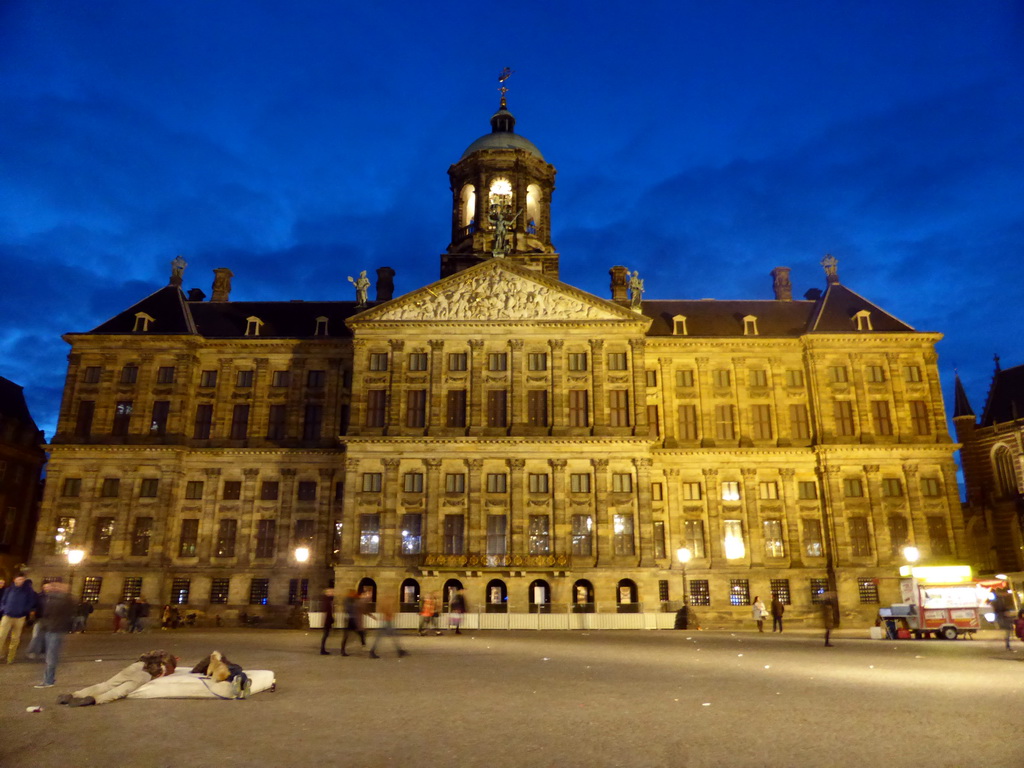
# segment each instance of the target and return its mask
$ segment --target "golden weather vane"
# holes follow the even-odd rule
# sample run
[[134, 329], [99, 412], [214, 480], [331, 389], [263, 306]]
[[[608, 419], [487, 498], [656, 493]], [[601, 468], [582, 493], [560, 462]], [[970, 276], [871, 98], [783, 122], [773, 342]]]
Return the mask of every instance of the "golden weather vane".
[[498, 81], [500, 85], [499, 90], [501, 94], [503, 104], [505, 100], [505, 95], [509, 89], [504, 84], [511, 76], [515, 72], [506, 66], [499, 75]]

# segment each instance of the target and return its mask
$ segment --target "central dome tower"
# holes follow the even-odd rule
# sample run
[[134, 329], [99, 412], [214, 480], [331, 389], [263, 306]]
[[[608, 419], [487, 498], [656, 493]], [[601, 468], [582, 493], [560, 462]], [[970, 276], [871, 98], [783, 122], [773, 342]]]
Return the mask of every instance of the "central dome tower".
[[558, 256], [550, 240], [550, 202], [554, 187], [555, 170], [532, 142], [514, 132], [516, 120], [507, 107], [506, 97], [503, 92], [498, 110], [490, 119], [491, 131], [471, 143], [459, 160], [448, 169], [452, 194], [452, 236], [447, 251], [441, 258], [441, 278], [488, 259], [505, 258], [554, 278], [559, 278]]

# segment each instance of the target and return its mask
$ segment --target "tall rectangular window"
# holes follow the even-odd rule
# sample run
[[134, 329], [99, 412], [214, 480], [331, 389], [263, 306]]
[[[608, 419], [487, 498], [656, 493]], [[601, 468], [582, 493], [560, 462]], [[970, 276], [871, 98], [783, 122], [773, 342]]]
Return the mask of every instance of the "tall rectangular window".
[[386, 420], [386, 410], [387, 394], [386, 390], [368, 390], [367, 397], [366, 427], [381, 427], [385, 426]]
[[409, 371], [417, 372], [426, 371], [428, 367], [428, 355], [423, 352], [415, 352], [408, 355], [408, 367]]
[[550, 519], [548, 515], [529, 515], [528, 542], [528, 554], [533, 555], [546, 555], [550, 553]]
[[150, 435], [161, 436], [166, 435], [167, 425], [170, 408], [170, 401], [162, 400], [153, 402], [152, 414], [150, 425]]
[[486, 489], [488, 493], [507, 493], [507, 475], [504, 473], [488, 473], [486, 476]]
[[237, 404], [233, 407], [230, 434], [231, 439], [238, 440], [243, 440], [247, 438], [248, 424], [250, 406], [246, 404]]
[[683, 440], [694, 441], [698, 439], [697, 410], [695, 405], [684, 404], [678, 407], [678, 415], [679, 439]]
[[797, 485], [798, 495], [798, 499], [803, 500], [814, 500], [818, 498], [817, 489], [817, 481], [798, 481]]
[[569, 416], [569, 427], [585, 427], [589, 426], [588, 402], [588, 390], [569, 390], [568, 394]]
[[823, 549], [822, 530], [820, 521], [815, 519], [804, 519], [802, 522], [802, 531], [805, 556], [812, 557], [819, 557], [823, 556]]
[[126, 436], [129, 432], [130, 422], [133, 409], [133, 400], [117, 401], [115, 408], [111, 434], [117, 436]]
[[944, 518], [938, 515], [926, 516], [931, 552], [933, 556], [946, 556], [952, 554], [948, 533]]
[[829, 378], [832, 383], [848, 383], [848, 374], [846, 366], [842, 365], [838, 365], [829, 367]]
[[613, 553], [616, 555], [633, 555], [635, 550], [634, 539], [634, 527], [632, 514], [613, 514]]
[[653, 541], [654, 557], [657, 559], [664, 559], [666, 556], [666, 542], [665, 523], [662, 521], [653, 521]]
[[202, 481], [186, 481], [185, 498], [189, 500], [203, 499], [204, 482]]
[[468, 366], [468, 358], [467, 353], [463, 352], [461, 353], [450, 353], [448, 356], [448, 369], [453, 372], [466, 371]]
[[922, 381], [921, 368], [915, 365], [905, 366], [903, 370], [904, 372], [904, 380], [908, 383], [917, 383]]
[[690, 519], [683, 522], [683, 533], [685, 545], [690, 551], [692, 558], [701, 558], [705, 557], [705, 549], [704, 526], [702, 520], [694, 520]]
[[503, 514], [491, 515], [487, 515], [486, 526], [487, 526], [486, 541], [486, 554], [490, 556], [506, 555], [507, 547], [507, 538], [506, 534], [507, 528], [507, 516]]
[[443, 522], [443, 553], [450, 555], [460, 555], [464, 553], [464, 529], [465, 519], [463, 515], [445, 515]]
[[141, 596], [142, 581], [142, 577], [125, 577], [123, 581], [122, 590], [122, 600], [127, 601], [134, 598], [136, 599]]
[[528, 476], [528, 488], [530, 493], [548, 493], [549, 487], [549, 475], [542, 473], [530, 473]]
[[770, 579], [770, 585], [771, 595], [776, 598], [785, 605], [791, 605], [791, 596], [789, 579]]
[[228, 480], [224, 482], [222, 490], [222, 499], [227, 500], [241, 500], [241, 495], [242, 485], [241, 481], [233, 480]]
[[114, 517], [100, 517], [95, 519], [94, 524], [91, 556], [108, 556], [110, 553], [114, 530]]
[[626, 427], [630, 425], [628, 394], [628, 390], [609, 390], [608, 394], [609, 414], [609, 424], [613, 427]]
[[631, 493], [633, 489], [632, 475], [628, 473], [613, 473], [612, 478], [612, 491], [618, 493]]
[[310, 441], [320, 440], [322, 433], [323, 405], [316, 403], [307, 403], [304, 408], [303, 429], [303, 440]]
[[810, 429], [807, 406], [801, 403], [799, 404], [791, 404], [789, 408], [791, 432], [791, 436], [795, 439], [806, 439], [810, 438]]
[[759, 498], [765, 500], [778, 500], [778, 484], [774, 481], [764, 481], [759, 483]]
[[593, 532], [593, 520], [590, 515], [582, 514], [573, 514], [571, 520], [571, 551], [573, 555], [584, 556], [592, 556]]
[[388, 370], [388, 353], [371, 353], [369, 357], [369, 370], [377, 372], [386, 371]]
[[211, 388], [216, 386], [218, 370], [202, 370], [200, 376], [200, 382], [199, 386], [203, 388]]
[[256, 558], [271, 558], [275, 556], [276, 536], [276, 521], [269, 519], [262, 519], [257, 521], [255, 555]]
[[828, 591], [828, 580], [820, 578], [813, 578], [809, 580], [811, 600], [812, 604], [823, 604], [826, 599]]
[[741, 520], [723, 520], [724, 545], [725, 555], [727, 559], [740, 559], [745, 557], [745, 545]]
[[890, 515], [888, 519], [888, 523], [890, 538], [890, 553], [893, 558], [902, 558], [903, 549], [909, 542], [909, 527], [907, 518], [902, 515]]
[[209, 600], [211, 604], [227, 604], [229, 600], [229, 596], [230, 578], [212, 578], [211, 583], [210, 596]]
[[567, 357], [568, 367], [569, 371], [579, 372], [588, 370], [587, 357], [587, 353], [569, 353]]
[[410, 390], [407, 394], [406, 426], [412, 428], [423, 428], [426, 424], [426, 398], [427, 392], [423, 389]]
[[858, 577], [858, 592], [861, 604], [875, 604], [879, 603], [878, 585], [876, 579], [865, 577]]
[[920, 481], [921, 492], [924, 497], [937, 497], [941, 495], [941, 491], [940, 484], [937, 478], [933, 477], [922, 477]]
[[664, 501], [664, 485], [660, 482], [653, 482], [651, 485], [651, 499], [654, 501]]
[[753, 369], [749, 371], [750, 388], [761, 388], [766, 387], [768, 382], [767, 373], [764, 369]]
[[527, 423], [529, 426], [544, 427], [548, 426], [548, 413], [547, 404], [548, 392], [545, 390], [528, 390], [527, 395]]
[[240, 370], [236, 372], [236, 387], [241, 388], [249, 388], [253, 386], [254, 376], [254, 371], [250, 369], [251, 370]]
[[84, 400], [79, 402], [76, 419], [75, 436], [79, 438], [87, 438], [91, 435], [92, 427], [95, 411], [95, 401], [91, 400]]
[[751, 410], [753, 433], [753, 438], [757, 440], [771, 440], [773, 435], [771, 416], [771, 407], [766, 404], [757, 404], [752, 406]]
[[102, 577], [92, 576], [85, 576], [83, 582], [83, 586], [81, 596], [82, 603], [95, 604], [99, 602], [100, 593], [102, 585]]
[[681, 491], [683, 500], [700, 500], [702, 497], [702, 485], [698, 482], [683, 482], [681, 485]]
[[360, 527], [359, 540], [359, 554], [378, 554], [380, 550], [380, 514], [363, 514], [359, 515], [359, 523]]
[[156, 498], [158, 494], [159, 480], [155, 478], [143, 478], [140, 484], [140, 490], [139, 494], [140, 498]]
[[608, 362], [608, 369], [612, 371], [618, 371], [627, 370], [627, 353], [623, 352], [613, 352], [608, 354], [607, 358]]
[[268, 419], [267, 438], [273, 440], [283, 440], [286, 436], [286, 420], [287, 406], [283, 404], [273, 404], [269, 406]]
[[855, 435], [855, 426], [852, 401], [847, 400], [836, 400], [834, 403], [834, 415], [836, 426], [836, 434], [840, 436], [851, 436]]
[[733, 412], [734, 410], [732, 405], [715, 405], [715, 416], [716, 438], [720, 440], [731, 440], [735, 439], [735, 432]]
[[422, 551], [422, 515], [417, 513], [410, 513], [401, 515], [401, 526], [400, 530], [401, 540], [401, 554], [406, 555], [419, 555]]
[[490, 371], [507, 371], [507, 353], [489, 353], [487, 357], [487, 369]]
[[421, 472], [406, 472], [403, 477], [403, 491], [407, 493], [422, 493], [424, 486], [424, 474]]
[[695, 579], [689, 581], [689, 604], [696, 606], [711, 606], [709, 581], [705, 579]]
[[457, 390], [449, 390], [446, 395], [446, 423], [448, 427], [462, 428], [466, 426], [466, 399], [467, 392], [463, 389]]
[[136, 517], [132, 534], [131, 553], [132, 556], [146, 556], [149, 554], [153, 523], [153, 517]]
[[362, 491], [367, 492], [380, 492], [382, 487], [382, 473], [363, 473], [362, 478]]
[[209, 439], [211, 435], [212, 424], [213, 420], [213, 404], [209, 403], [197, 404], [195, 415], [193, 433], [193, 439]]
[[912, 400], [910, 405], [912, 428], [915, 435], [929, 435], [931, 432], [928, 408], [926, 402], [921, 400]]
[[310, 546], [314, 543], [316, 524], [316, 520], [307, 518], [295, 519], [293, 534], [293, 544], [296, 546]]
[[507, 390], [487, 390], [487, 426], [492, 427], [499, 428], [507, 426]]
[[190, 585], [190, 578], [178, 578], [172, 580], [171, 590], [169, 603], [173, 605], [187, 605], [189, 601]]
[[529, 353], [527, 357], [527, 366], [529, 371], [543, 371], [547, 370], [547, 353]]
[[746, 606], [751, 605], [749, 584], [749, 580], [745, 579], [730, 579], [730, 590], [729, 594], [730, 604], [734, 606]]
[[573, 493], [590, 493], [591, 489], [591, 476], [587, 473], [572, 473], [570, 476], [570, 491]]
[[883, 497], [894, 498], [903, 496], [903, 489], [901, 480], [898, 478], [882, 478], [882, 493]]
[[199, 528], [199, 518], [188, 518], [182, 520], [179, 537], [179, 546], [178, 557], [195, 557], [197, 554], [197, 548]]
[[844, 478], [843, 482], [844, 488], [844, 497], [857, 498], [863, 497], [863, 485], [861, 479], [857, 478]]
[[729, 387], [731, 384], [731, 375], [729, 370], [725, 369], [717, 369], [712, 371], [712, 383], [714, 387], [720, 388]]
[[121, 384], [133, 384], [137, 383], [138, 371], [138, 366], [134, 364], [130, 364], [123, 367], [121, 372], [120, 381]]
[[88, 366], [85, 370], [83, 382], [87, 384], [97, 384], [101, 381], [102, 368], [98, 366]]
[[694, 386], [694, 373], [692, 369], [682, 369], [676, 371], [675, 378], [676, 376], [676, 386], [679, 387], [690, 388]]
[[871, 555], [871, 542], [868, 521], [866, 517], [857, 516], [849, 518], [849, 530], [851, 546], [851, 552], [853, 556], [867, 557]]
[[81, 478], [65, 478], [62, 485], [62, 496], [67, 497], [77, 497], [80, 495], [81, 483]]
[[798, 369], [788, 369], [786, 372], [786, 383], [787, 387], [800, 388], [804, 387], [804, 374], [802, 370]]
[[215, 544], [215, 556], [220, 557], [234, 557], [235, 555], [237, 532], [237, 519], [220, 519], [218, 526], [217, 538]]
[[297, 501], [315, 501], [317, 497], [317, 487], [318, 485], [316, 481], [301, 481], [297, 483], [296, 496]]
[[874, 366], [868, 366], [866, 372], [866, 378], [869, 383], [883, 383], [886, 381], [885, 370], [883, 366], [872, 365]]
[[721, 484], [721, 498], [725, 501], [738, 501], [741, 497], [741, 492], [740, 483], [737, 481], [723, 481]]
[[893, 427], [890, 414], [889, 401], [875, 400], [871, 402], [872, 413], [876, 435], [893, 435]]
[[465, 474], [461, 473], [448, 473], [445, 477], [445, 493], [458, 493], [460, 494], [465, 492]]
[[783, 525], [781, 520], [777, 519], [767, 519], [763, 521], [763, 528], [765, 551], [766, 557], [783, 557], [785, 553], [783, 534]]
[[277, 370], [272, 372], [271, 386], [275, 388], [284, 388], [290, 385], [290, 370]]
[[119, 496], [120, 478], [104, 478], [102, 482], [100, 495], [104, 498], [116, 498]]
[[269, 598], [269, 578], [252, 578], [250, 584], [249, 605], [267, 605]]

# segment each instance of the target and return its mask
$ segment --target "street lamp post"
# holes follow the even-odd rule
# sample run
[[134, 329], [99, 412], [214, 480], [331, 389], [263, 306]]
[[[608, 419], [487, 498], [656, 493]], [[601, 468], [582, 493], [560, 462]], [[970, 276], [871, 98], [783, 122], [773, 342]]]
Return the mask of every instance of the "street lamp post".
[[686, 566], [692, 557], [692, 553], [690, 549], [684, 546], [678, 549], [676, 553], [677, 558], [681, 565], [682, 573], [682, 585], [683, 589], [682, 604], [680, 611], [680, 617], [681, 621], [677, 622], [677, 628], [688, 629], [688, 597], [686, 577]]
[[305, 563], [309, 560], [310, 552], [309, 548], [304, 546], [295, 547], [294, 554], [295, 559], [300, 566], [300, 574], [298, 582], [297, 595], [300, 605], [305, 605], [306, 601], [302, 594], [302, 575], [305, 571]]
[[902, 548], [902, 553], [906, 561], [911, 564], [915, 563], [919, 560], [920, 554], [919, 550], [915, 547], [909, 545]]
[[69, 581], [68, 588], [69, 594], [73, 594], [73, 589], [72, 591], [75, 569], [83, 560], [86, 553], [81, 549], [70, 549], [66, 552], [66, 556], [70, 569]]

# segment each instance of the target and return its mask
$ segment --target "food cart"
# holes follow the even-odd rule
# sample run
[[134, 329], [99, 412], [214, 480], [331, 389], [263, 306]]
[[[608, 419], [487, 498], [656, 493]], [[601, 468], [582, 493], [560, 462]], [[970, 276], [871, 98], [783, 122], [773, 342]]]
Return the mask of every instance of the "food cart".
[[900, 588], [901, 602], [879, 611], [880, 624], [889, 639], [933, 637], [952, 640], [963, 634], [970, 639], [980, 627], [980, 614], [991, 596], [992, 582], [975, 581], [972, 577], [970, 566], [906, 566], [900, 569]]

